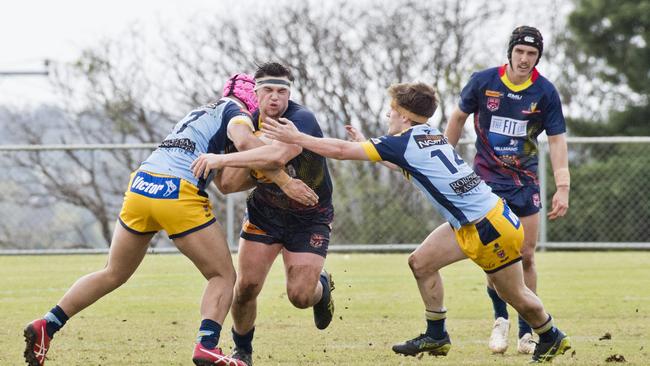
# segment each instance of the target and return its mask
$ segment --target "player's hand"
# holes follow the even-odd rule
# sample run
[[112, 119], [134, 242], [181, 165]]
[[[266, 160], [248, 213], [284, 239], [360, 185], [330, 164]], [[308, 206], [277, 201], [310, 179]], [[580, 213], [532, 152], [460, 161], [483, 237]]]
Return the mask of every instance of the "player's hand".
[[549, 219], [553, 220], [565, 215], [569, 207], [569, 187], [558, 187], [558, 188], [552, 199], [552, 203], [551, 210], [547, 215]]
[[293, 123], [293, 122], [285, 118], [281, 118], [278, 120], [273, 119], [269, 117], [266, 117], [261, 129], [267, 137], [286, 143], [291, 143], [295, 140], [300, 136], [300, 132]]
[[354, 127], [350, 125], [346, 125], [344, 126], [348, 135], [349, 140], [356, 142], [363, 142], [367, 140], [365, 136], [357, 129]]
[[281, 187], [282, 191], [290, 198], [306, 206], [313, 206], [317, 204], [319, 199], [318, 195], [308, 186], [302, 181], [298, 179], [293, 178], [287, 183]]
[[202, 154], [196, 159], [191, 163], [190, 168], [194, 176], [198, 179], [205, 178], [206, 180], [212, 169], [219, 169], [223, 167], [223, 161], [225, 158], [225, 156], [221, 154], [210, 154]]

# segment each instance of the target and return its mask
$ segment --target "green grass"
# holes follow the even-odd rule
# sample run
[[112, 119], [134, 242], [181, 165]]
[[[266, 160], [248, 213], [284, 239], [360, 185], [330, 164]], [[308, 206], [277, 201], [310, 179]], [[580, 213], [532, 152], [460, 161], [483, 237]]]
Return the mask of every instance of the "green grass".
[[[492, 322], [482, 272], [468, 260], [455, 264], [444, 270], [448, 316], [447, 326], [454, 344], [448, 357], [435, 359], [427, 355], [420, 359], [395, 356], [389, 348], [394, 343], [415, 336], [424, 330], [423, 307], [406, 262], [407, 254], [332, 254], [325, 265], [334, 274], [336, 310], [335, 319], [327, 330], [318, 332], [313, 325], [311, 310], [294, 309], [286, 298], [281, 258], [277, 260], [260, 298], [255, 345], [255, 365], [524, 365], [530, 356], [516, 355], [516, 326], [511, 331], [510, 349], [505, 356], [491, 355], [486, 346]], [[180, 255], [149, 255], [129, 282], [71, 320], [53, 341], [47, 365], [188, 365], [200, 317], [198, 307], [204, 281], [188, 260]], [[622, 354], [630, 365], [650, 365], [650, 252], [554, 252], [538, 253], [539, 293], [560, 327], [571, 337], [573, 348], [565, 356], [555, 360], [555, 365], [610, 365], [605, 360], [612, 354]], [[77, 278], [104, 266], [106, 256], [31, 256], [27, 257], [0, 257], [0, 365], [21, 365], [23, 346], [22, 330], [26, 323], [48, 311]], [[228, 316], [220, 344], [228, 351], [232, 345], [229, 332], [232, 323]], [[599, 340], [606, 332], [611, 334], [611, 340]]]

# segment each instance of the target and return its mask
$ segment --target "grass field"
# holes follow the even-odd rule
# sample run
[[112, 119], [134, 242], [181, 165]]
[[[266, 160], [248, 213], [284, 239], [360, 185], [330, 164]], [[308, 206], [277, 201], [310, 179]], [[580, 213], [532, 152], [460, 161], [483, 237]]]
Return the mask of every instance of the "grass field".
[[[511, 331], [510, 349], [505, 356], [491, 355], [486, 347], [492, 321], [482, 272], [469, 261], [463, 261], [443, 270], [446, 290], [446, 305], [449, 309], [447, 325], [454, 346], [446, 358], [407, 358], [394, 355], [389, 347], [394, 343], [415, 336], [424, 330], [423, 308], [414, 282], [406, 264], [407, 254], [334, 254], [329, 256], [326, 267], [334, 274], [336, 311], [334, 320], [326, 331], [317, 331], [313, 324], [311, 310], [299, 310], [292, 307], [286, 298], [281, 260], [277, 261], [261, 295], [255, 343], [254, 365], [523, 365], [530, 357], [516, 354], [516, 325]], [[128, 283], [71, 320], [53, 341], [46, 365], [189, 365], [193, 343], [199, 322], [198, 305], [204, 281], [188, 260], [180, 255], [149, 255]], [[627, 365], [650, 365], [650, 252], [538, 252], [539, 293], [558, 324], [572, 339], [573, 349], [553, 363], [559, 365], [612, 365], [605, 359], [616, 354], [624, 355]], [[21, 365], [23, 347], [22, 330], [25, 324], [48, 311], [79, 276], [102, 267], [106, 256], [54, 256], [0, 257], [0, 365]], [[232, 347], [229, 331], [232, 322], [228, 316], [220, 344], [226, 351]], [[600, 339], [607, 333], [611, 334], [611, 339]]]

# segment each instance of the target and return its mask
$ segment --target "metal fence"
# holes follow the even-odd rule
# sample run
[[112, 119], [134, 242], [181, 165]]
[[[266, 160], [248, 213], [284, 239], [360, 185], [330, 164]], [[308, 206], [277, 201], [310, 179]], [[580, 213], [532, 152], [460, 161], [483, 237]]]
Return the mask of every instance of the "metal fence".
[[[0, 184], [0, 250], [4, 253], [40, 253], [44, 250], [58, 252], [101, 252], [107, 249], [129, 175], [156, 145], [150, 144], [86, 145], [48, 146], [42, 145], [0, 146], [0, 169], [6, 177]], [[650, 137], [614, 137], [610, 138], [568, 138], [572, 179], [570, 208], [567, 217], [553, 221], [546, 220], [546, 210], [555, 191], [546, 142], [540, 142], [540, 170], [543, 205], [540, 229], [540, 248], [557, 249], [650, 249], [650, 193], [646, 183], [650, 177]], [[370, 163], [348, 162], [329, 160], [329, 164], [334, 184], [334, 203], [336, 211], [331, 244], [332, 251], [397, 251], [413, 249], [442, 219], [416, 189], [397, 174]], [[245, 206], [246, 192], [224, 196], [215, 190], [210, 193], [218, 220], [225, 228], [231, 246], [235, 247]], [[165, 235], [159, 234], [152, 244], [153, 251], [167, 252], [172, 245]], [[468, 140], [459, 147], [469, 164], [475, 148]]]

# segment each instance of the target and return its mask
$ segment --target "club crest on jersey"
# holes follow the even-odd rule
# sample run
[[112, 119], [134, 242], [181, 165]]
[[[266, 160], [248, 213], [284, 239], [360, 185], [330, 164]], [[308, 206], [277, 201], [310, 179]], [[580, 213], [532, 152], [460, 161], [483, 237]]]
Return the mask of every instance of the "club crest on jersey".
[[535, 113], [539, 113], [542, 111], [537, 109], [537, 104], [536, 102], [532, 102], [528, 110], [522, 110], [522, 113], [526, 115], [535, 114]]
[[328, 240], [324, 235], [316, 233], [313, 233], [310, 238], [310, 240], [309, 245], [314, 248], [321, 248]]
[[541, 207], [541, 203], [540, 196], [538, 193], [534, 193], [532, 197], [532, 202], [535, 207]]
[[486, 106], [489, 111], [494, 112], [498, 110], [500, 105], [500, 99], [497, 97], [488, 97], [487, 100]]
[[170, 177], [160, 177], [151, 175], [145, 172], [139, 171], [133, 179], [129, 189], [132, 192], [152, 198], [163, 199], [176, 199], [179, 197], [180, 185], [180, 178]]

